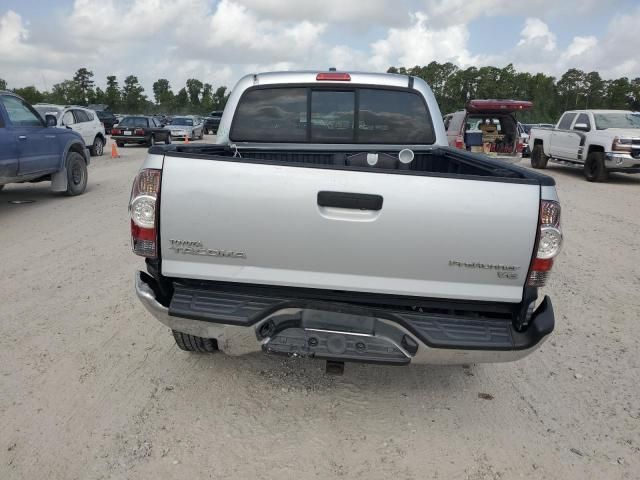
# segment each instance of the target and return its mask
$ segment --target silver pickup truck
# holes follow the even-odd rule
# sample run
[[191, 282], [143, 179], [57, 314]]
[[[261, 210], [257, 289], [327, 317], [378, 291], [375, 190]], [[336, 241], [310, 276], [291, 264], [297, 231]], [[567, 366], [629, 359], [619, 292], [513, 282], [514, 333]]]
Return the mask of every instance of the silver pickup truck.
[[328, 71], [255, 74], [242, 78], [233, 90], [219, 125], [217, 144], [153, 146], [133, 184], [130, 207], [133, 252], [146, 258], [146, 272], [137, 272], [134, 287], [145, 308], [172, 330], [176, 343], [182, 350], [239, 355], [257, 351], [327, 360], [327, 369], [340, 371], [348, 361], [402, 365], [412, 363], [445, 364], [512, 361], [523, 357], [540, 346], [555, 326], [550, 298], [538, 299], [561, 245], [560, 208], [553, 178], [497, 160], [448, 147], [440, 110], [430, 89], [421, 79], [399, 75]]

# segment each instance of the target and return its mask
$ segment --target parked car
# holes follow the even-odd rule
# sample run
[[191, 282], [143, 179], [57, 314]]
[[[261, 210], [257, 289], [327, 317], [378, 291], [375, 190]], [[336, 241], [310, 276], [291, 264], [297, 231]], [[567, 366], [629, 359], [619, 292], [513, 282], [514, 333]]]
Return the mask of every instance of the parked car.
[[204, 120], [204, 130], [206, 134], [216, 134], [219, 126], [223, 111], [212, 111]]
[[542, 344], [554, 328], [554, 314], [549, 296], [538, 302], [538, 289], [544, 285], [561, 244], [560, 208], [553, 178], [496, 159], [450, 148], [437, 103], [431, 90], [421, 78], [387, 74], [333, 72], [264, 73], [242, 78], [232, 92], [223, 115], [216, 145], [175, 145], [153, 147], [133, 183], [130, 212], [133, 253], [146, 257], [147, 272], [138, 272], [135, 284], [137, 295], [148, 310], [171, 329], [179, 349], [203, 352], [221, 350], [233, 356], [255, 351], [328, 360], [327, 367], [340, 370], [346, 361], [394, 364], [503, 362], [522, 358]]
[[103, 123], [106, 133], [110, 134], [111, 129], [118, 121], [117, 117], [110, 109], [109, 105], [103, 104], [90, 104], [87, 108], [94, 111], [98, 117], [99, 120]]
[[532, 167], [540, 169], [546, 168], [548, 161], [581, 166], [587, 180], [593, 182], [606, 181], [610, 172], [633, 173], [640, 173], [640, 112], [617, 110], [573, 110], [564, 113], [554, 128], [532, 128], [530, 134], [530, 143], [533, 147], [531, 162]]
[[171, 124], [165, 127], [170, 130], [172, 138], [181, 139], [189, 138], [190, 139], [202, 139], [204, 135], [204, 125], [199, 117], [193, 116], [177, 116], [172, 119]]
[[514, 116], [514, 112], [530, 109], [534, 106], [529, 101], [509, 100], [478, 100], [469, 101], [464, 110], [449, 114], [444, 117], [448, 140], [448, 144], [453, 147], [474, 152], [481, 152], [490, 153], [505, 158], [517, 159], [523, 147], [521, 133], [518, 128], [518, 123]]
[[88, 145], [92, 156], [102, 156], [104, 152], [104, 147], [106, 144], [106, 136], [104, 127], [93, 110], [78, 106], [64, 106], [40, 103], [33, 106], [39, 112], [43, 119], [48, 115], [50, 115], [56, 118], [56, 126], [63, 127], [76, 131], [81, 135], [86, 145]]
[[152, 147], [157, 142], [171, 143], [171, 132], [154, 118], [149, 116], [127, 116], [122, 119], [115, 128], [112, 129], [112, 139], [115, 140], [118, 147], [122, 147], [128, 143], [145, 144]]
[[76, 131], [64, 128], [56, 128], [57, 117], [47, 114], [45, 121], [36, 110], [19, 96], [7, 91], [0, 91], [0, 190], [8, 183], [51, 181], [52, 191], [65, 193], [70, 196], [82, 194], [86, 188], [88, 176], [87, 167], [90, 162], [90, 155], [81, 135]]

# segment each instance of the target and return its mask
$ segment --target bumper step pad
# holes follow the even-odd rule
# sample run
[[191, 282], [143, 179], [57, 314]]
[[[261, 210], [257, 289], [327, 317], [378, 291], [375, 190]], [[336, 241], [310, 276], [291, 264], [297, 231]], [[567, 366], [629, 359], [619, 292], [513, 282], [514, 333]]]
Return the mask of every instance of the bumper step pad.
[[[415, 312], [393, 307], [384, 308], [340, 301], [320, 301], [302, 296], [277, 295], [241, 291], [187, 286], [175, 282], [168, 315], [217, 323], [251, 327], [259, 323], [268, 316], [286, 308], [303, 309], [302, 317], [318, 311], [323, 319], [310, 327], [320, 330], [336, 331], [347, 338], [349, 334], [380, 335], [380, 329], [386, 320], [409, 331], [424, 344], [433, 348], [496, 350], [524, 350], [532, 347], [554, 329], [554, 315], [550, 300], [547, 296], [534, 313], [529, 328], [524, 332], [515, 331], [509, 319], [483, 318], [425, 312]], [[308, 340], [309, 319], [300, 324], [287, 325], [288, 329], [278, 328], [272, 337], [270, 347], [274, 352], [291, 350], [293, 345]], [[329, 344], [322, 346], [329, 338], [318, 337], [319, 345], [312, 350], [316, 356], [329, 355]], [[373, 343], [371, 347], [372, 355], [390, 356], [391, 361], [397, 352], [375, 353], [385, 345]], [[344, 354], [362, 357], [361, 352], [353, 351], [354, 346], [348, 338]], [[347, 319], [348, 315], [360, 319], [353, 322]], [[396, 345], [403, 344], [393, 338]], [[267, 336], [256, 333], [263, 338]]]

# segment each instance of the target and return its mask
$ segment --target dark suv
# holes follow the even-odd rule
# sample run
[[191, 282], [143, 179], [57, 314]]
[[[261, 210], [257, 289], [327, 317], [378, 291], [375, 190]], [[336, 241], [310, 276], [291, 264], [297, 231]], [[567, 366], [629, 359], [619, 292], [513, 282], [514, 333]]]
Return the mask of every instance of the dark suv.
[[108, 105], [102, 104], [93, 104], [86, 107], [95, 111], [98, 118], [103, 124], [105, 129], [105, 134], [110, 134], [113, 127], [118, 121], [115, 115], [110, 109]]
[[222, 115], [223, 111], [212, 111], [209, 116], [205, 117], [204, 124], [204, 131], [206, 134], [217, 133], [218, 128]]

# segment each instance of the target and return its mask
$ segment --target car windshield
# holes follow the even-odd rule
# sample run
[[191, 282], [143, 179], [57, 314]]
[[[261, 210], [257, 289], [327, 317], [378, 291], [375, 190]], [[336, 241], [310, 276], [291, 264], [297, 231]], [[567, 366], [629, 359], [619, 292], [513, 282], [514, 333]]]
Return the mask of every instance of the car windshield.
[[193, 120], [189, 118], [174, 118], [171, 124], [174, 125], [180, 125], [193, 126]]
[[52, 115], [58, 118], [61, 112], [61, 109], [55, 107], [43, 105], [35, 105], [34, 108], [44, 119], [46, 115]]
[[640, 128], [640, 113], [633, 113], [630, 112], [626, 113], [598, 113], [594, 114], [595, 122], [597, 130], [602, 130], [610, 128]]
[[126, 117], [120, 121], [119, 126], [130, 127], [148, 127], [148, 122], [147, 118], [143, 117]]

